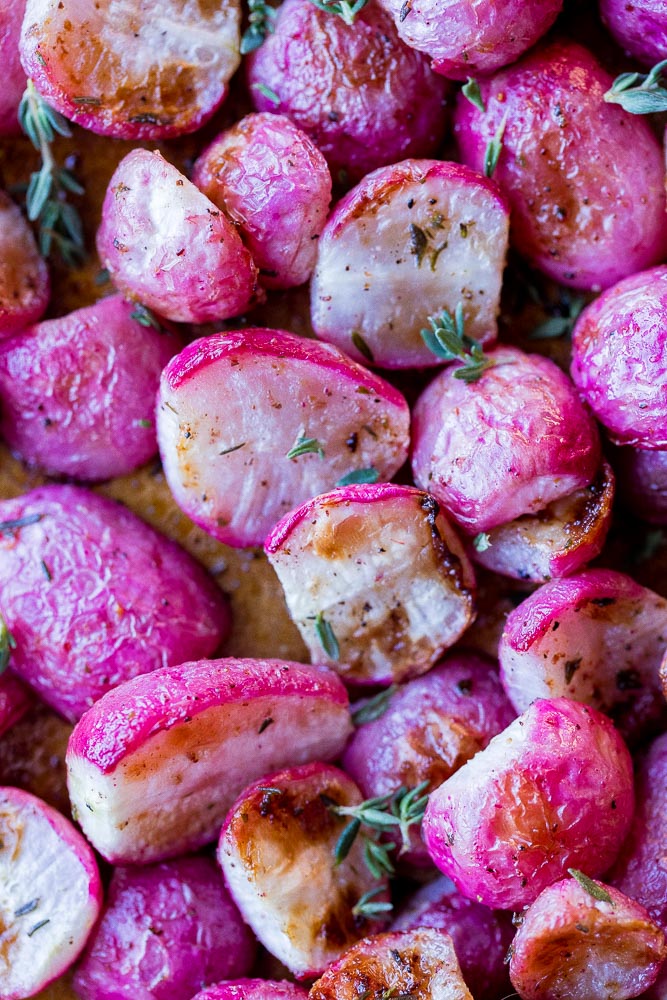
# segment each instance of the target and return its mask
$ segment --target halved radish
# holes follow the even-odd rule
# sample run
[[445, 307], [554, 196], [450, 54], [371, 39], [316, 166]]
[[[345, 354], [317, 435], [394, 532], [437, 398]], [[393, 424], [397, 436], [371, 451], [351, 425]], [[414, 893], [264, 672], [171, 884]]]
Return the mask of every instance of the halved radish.
[[40, 255], [32, 232], [19, 208], [5, 193], [0, 191], [0, 338], [19, 330], [39, 319], [47, 307], [50, 289], [49, 271], [45, 262]]
[[448, 934], [431, 927], [376, 935], [363, 940], [351, 948], [323, 974], [310, 990], [310, 1000], [358, 1000], [362, 995], [369, 1000], [387, 1000], [392, 997], [416, 1000], [474, 1000], [464, 983], [451, 939]]
[[236, 796], [252, 780], [279, 767], [335, 758], [342, 750], [351, 730], [347, 695], [341, 682], [325, 669], [274, 660], [226, 659], [190, 663], [137, 677], [99, 700], [71, 733], [67, 756], [69, 788], [74, 810], [87, 838], [111, 862], [144, 863], [174, 856], [212, 841]]
[[[313, 660], [325, 659], [346, 681], [361, 684], [387, 684], [426, 672], [463, 633], [474, 617], [474, 574], [460, 542], [432, 495], [401, 485], [383, 484], [345, 487], [313, 499], [285, 517], [269, 535], [264, 548], [282, 584], [290, 613], [308, 646]], [[323, 619], [336, 637], [334, 648], [322, 640]]]
[[227, 83], [240, 63], [239, 42], [241, 13], [239, 0], [203, 3], [198, 0], [160, 0], [147, 4], [141, 0], [115, 0], [103, 3], [91, 3], [86, 0], [28, 0], [21, 38], [21, 51], [24, 67], [45, 99], [71, 120], [97, 133], [128, 139], [164, 138], [194, 131], [211, 116], [227, 94]]
[[93, 851], [68, 820], [41, 800], [17, 788], [5, 787], [0, 790], [0, 994], [4, 1000], [20, 1000], [32, 996], [64, 972], [77, 958], [98, 916], [102, 900], [102, 886]]
[[359, 361], [370, 360], [386, 368], [420, 367], [444, 363], [424, 343], [419, 331], [429, 327], [428, 318], [463, 305], [466, 335], [485, 343], [495, 339], [499, 297], [509, 233], [509, 206], [495, 183], [461, 164], [431, 160], [409, 160], [373, 171], [334, 208], [318, 243], [318, 259], [311, 286], [311, 310], [313, 326], [319, 338], [337, 345]]
[[355, 783], [339, 769], [316, 762], [267, 776], [246, 789], [233, 806], [223, 826], [217, 854], [228, 887], [243, 916], [264, 946], [300, 979], [319, 975], [352, 944], [373, 929], [374, 921], [356, 909], [366, 893], [386, 900], [387, 879], [377, 880], [364, 863], [363, 839], [357, 836], [347, 856], [337, 863], [335, 850], [347, 823], [330, 806], [354, 807], [364, 799]]
[[610, 715], [626, 736], [634, 740], [646, 738], [650, 731], [662, 728], [667, 717], [667, 706], [663, 696], [659, 673], [660, 664], [667, 645], [667, 600], [622, 574], [611, 570], [597, 569], [543, 585], [508, 615], [499, 650], [503, 683], [517, 711], [522, 712], [536, 698], [567, 697], [590, 705]]
[[189, 517], [220, 541], [237, 546], [261, 544], [281, 516], [311, 497], [333, 487], [343, 476], [362, 476], [361, 482], [389, 479], [401, 466], [407, 456], [409, 416], [407, 402], [396, 389], [334, 348], [281, 331], [249, 328], [196, 340], [170, 362], [163, 373], [158, 406], [158, 438], [166, 477], [176, 501]]

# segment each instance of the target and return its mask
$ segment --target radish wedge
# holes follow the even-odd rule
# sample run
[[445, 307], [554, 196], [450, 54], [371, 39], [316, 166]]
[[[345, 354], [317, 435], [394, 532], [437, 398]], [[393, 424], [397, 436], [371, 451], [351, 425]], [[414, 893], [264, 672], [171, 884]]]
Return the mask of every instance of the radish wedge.
[[175, 856], [214, 840], [235, 797], [251, 781], [276, 768], [336, 757], [342, 751], [351, 728], [347, 695], [341, 681], [322, 668], [274, 660], [220, 659], [194, 662], [137, 677], [100, 699], [75, 727], [67, 749], [68, 783], [74, 810], [87, 838], [104, 857], [115, 863], [146, 863]]
[[0, 996], [5, 1000], [19, 1000], [32, 996], [64, 972], [75, 960], [82, 949], [99, 914], [102, 898], [102, 885], [92, 850], [68, 820], [41, 800], [17, 788], [5, 787], [0, 790], [0, 925], [2, 929], [0, 955]]

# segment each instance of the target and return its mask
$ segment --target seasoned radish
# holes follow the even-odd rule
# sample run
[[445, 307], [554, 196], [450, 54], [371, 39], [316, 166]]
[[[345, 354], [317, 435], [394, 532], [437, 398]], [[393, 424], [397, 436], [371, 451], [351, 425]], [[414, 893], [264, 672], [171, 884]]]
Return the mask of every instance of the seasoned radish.
[[528, 355], [513, 347], [501, 347], [488, 354], [489, 365], [473, 383], [456, 378], [457, 368], [449, 368], [438, 375], [421, 395], [414, 410], [412, 466], [416, 484], [433, 493], [458, 524], [469, 534], [483, 533], [526, 514], [534, 514], [559, 499], [588, 486], [596, 476], [601, 459], [597, 427], [579, 399], [572, 383], [552, 361], [536, 355]]
[[354, 17], [354, 24], [346, 24], [343, 19], [332, 15], [332, 11], [301, 0], [286, 0], [277, 10], [274, 30], [248, 60], [248, 84], [256, 110], [285, 114], [314, 141], [327, 160], [335, 179], [345, 182], [348, 177], [357, 180], [375, 168], [408, 156], [434, 155], [444, 135], [446, 82], [430, 70], [428, 58], [401, 42], [391, 19], [375, 1], [363, 6]]
[[489, 155], [489, 144], [495, 141], [501, 149], [493, 176], [512, 203], [512, 243], [528, 262], [562, 285], [591, 290], [608, 287], [620, 279], [662, 261], [667, 251], [667, 228], [665, 216], [665, 167], [662, 150], [648, 123], [603, 100], [613, 80], [586, 48], [571, 41], [558, 40], [535, 49], [514, 65], [479, 81], [480, 107], [460, 95], [455, 116], [455, 130], [463, 162], [482, 171]]
[[307, 1000], [308, 994], [307, 990], [289, 981], [277, 981], [262, 979], [242, 979], [235, 981], [221, 982], [202, 991], [195, 996], [192, 1000]]
[[497, 573], [517, 579], [540, 583], [577, 572], [601, 552], [611, 523], [615, 481], [611, 467], [604, 461], [601, 470], [591, 484], [553, 502], [535, 514], [528, 514], [490, 531], [486, 538], [480, 538], [471, 549], [471, 556], [476, 562]]
[[509, 206], [494, 182], [459, 164], [430, 160], [407, 160], [372, 172], [334, 208], [318, 243], [318, 259], [311, 287], [311, 310], [313, 326], [318, 337], [335, 344], [361, 362], [365, 359], [387, 368], [419, 367], [443, 363], [425, 344], [420, 332], [429, 326], [428, 319], [447, 310], [451, 315], [462, 305], [466, 335], [482, 342], [494, 341], [509, 227]]
[[0, 397], [3, 403], [0, 427], [7, 443], [22, 459], [52, 475], [63, 475], [85, 480], [101, 480], [128, 473], [150, 459], [157, 451], [154, 402], [162, 369], [181, 346], [180, 338], [137, 321], [132, 305], [119, 296], [111, 296], [61, 318], [44, 321], [0, 342]]
[[450, 935], [464, 980], [476, 1000], [496, 1000], [510, 993], [510, 986], [505, 960], [514, 932], [509, 914], [502, 911], [494, 911], [462, 896], [448, 878], [443, 875], [419, 889], [409, 897], [391, 927], [392, 932], [431, 927]]
[[626, 737], [635, 742], [646, 738], [650, 731], [660, 730], [667, 721], [667, 706], [662, 691], [659, 669], [667, 644], [667, 600], [636, 583], [628, 576], [611, 570], [595, 569], [561, 580], [546, 584], [533, 593], [508, 616], [499, 651], [503, 683], [517, 711], [522, 712], [536, 698], [567, 697], [590, 705], [612, 717]]
[[547, 887], [523, 915], [510, 952], [510, 978], [522, 1000], [626, 1000], [640, 995], [652, 985], [667, 954], [665, 936], [643, 907], [616, 889], [589, 878], [573, 869], [572, 876]]
[[363, 898], [386, 899], [387, 876], [378, 881], [364, 863], [363, 841], [357, 837], [347, 855], [338, 861], [337, 847], [346, 822], [332, 810], [332, 806], [353, 807], [362, 803], [362, 796], [354, 782], [339, 769], [316, 762], [265, 777], [245, 790], [229, 812], [221, 833], [217, 856], [230, 891], [244, 917], [263, 945], [300, 979], [318, 976], [346, 949], [378, 925], [363, 909]]
[[3, 59], [3, 86], [0, 95], [0, 136], [8, 136], [16, 134], [20, 131], [18, 120], [18, 110], [21, 98], [26, 86], [26, 75], [21, 64], [19, 50], [19, 39], [27, 0], [0, 0], [0, 43]]
[[11, 657], [12, 670], [36, 690], [46, 702], [73, 722], [105, 692], [136, 674], [214, 652], [230, 630], [230, 617], [226, 598], [200, 565], [175, 543], [166, 539], [121, 505], [78, 487], [53, 485], [38, 488], [15, 499], [0, 501], [0, 606], [16, 644]]
[[[18, 678], [9, 673], [4, 673], [0, 678], [0, 737], [26, 714], [33, 704], [34, 700], [30, 691]], [[4, 783], [0, 776], [0, 784]]]
[[158, 439], [166, 477], [175, 499], [186, 514], [218, 540], [234, 546], [258, 545], [286, 512], [344, 479], [367, 481], [391, 479], [407, 456], [409, 413], [405, 399], [397, 390], [334, 348], [281, 331], [251, 328], [226, 334], [215, 334], [193, 342], [164, 370], [159, 398]]
[[432, 928], [424, 928], [381, 934], [368, 937], [352, 947], [337, 961], [333, 963], [312, 988], [309, 995], [310, 1000], [356, 1000], [363, 995], [370, 1000], [381, 1000], [388, 997], [410, 997], [414, 1000], [474, 1000], [463, 980], [451, 939], [447, 934]]
[[22, 63], [43, 97], [66, 117], [97, 133], [127, 139], [160, 139], [196, 130], [213, 114], [227, 94], [227, 84], [240, 62], [239, 41], [241, 13], [239, 0], [204, 3], [199, 0], [161, 0], [148, 4], [140, 0], [113, 0], [95, 5], [83, 0], [28, 0], [21, 38]]
[[[348, 486], [319, 496], [287, 515], [268, 536], [264, 547], [283, 587], [291, 616], [299, 628], [314, 662], [321, 660], [336, 670], [346, 682], [358, 684], [387, 684], [426, 672], [446, 649], [455, 643], [474, 618], [474, 575], [462, 545], [432, 496], [410, 487], [390, 484]], [[322, 630], [333, 633], [334, 641], [327, 642]]]
[[73, 730], [67, 756], [70, 796], [79, 821], [87, 837], [104, 857], [116, 863], [146, 863], [174, 856], [212, 841], [235, 798], [248, 783], [276, 768], [338, 757], [351, 730], [348, 700], [342, 683], [325, 669], [274, 660], [221, 659], [183, 664], [134, 678], [96, 703]]
[[41, 800], [17, 788], [5, 787], [0, 789], [0, 919], [2, 930], [2, 947], [0, 951], [0, 994], [4, 1000], [22, 1000], [37, 993], [60, 975], [73, 963], [84, 946], [99, 913], [102, 900], [102, 886], [94, 854], [89, 846], [68, 820]]
[[0, 191], [0, 339], [38, 320], [45, 310], [49, 299], [50, 285], [47, 265], [40, 255], [31, 230], [17, 205], [4, 192]]
[[596, 876], [607, 870], [618, 854], [631, 824], [634, 804], [632, 762], [626, 746], [608, 718], [589, 707], [563, 698], [535, 701], [528, 710], [431, 794], [422, 825], [423, 835], [434, 862], [466, 896], [493, 908], [518, 909], [534, 901], [543, 889], [563, 876], [571, 866]]
[[599, 0], [600, 16], [618, 43], [646, 66], [650, 67], [667, 57], [667, 9], [663, 0], [619, 0]]
[[324, 157], [312, 140], [285, 116], [266, 113], [248, 115], [214, 140], [195, 162], [192, 181], [217, 207], [226, 212], [238, 227], [259, 269], [259, 281], [265, 288], [285, 288], [302, 284], [309, 279], [316, 262], [317, 241], [326, 219], [331, 197], [331, 176]]
[[190, 856], [152, 866], [116, 868], [111, 879], [106, 906], [74, 976], [73, 985], [79, 1000], [189, 1000], [201, 987], [225, 978], [245, 974], [251, 967], [255, 951], [255, 941], [225, 887], [215, 861], [205, 856]]
[[505, 0], [500, 5], [492, 0], [410, 0], [408, 6], [401, 0], [380, 0], [383, 7], [392, 14], [400, 36], [408, 45], [430, 55], [434, 71], [454, 79], [463, 80], [477, 73], [485, 74], [514, 61], [529, 48], [551, 27], [563, 5], [562, 0]]
[[234, 226], [224, 214], [182, 174], [156, 151], [134, 149], [120, 162], [109, 183], [102, 210], [102, 219], [97, 235], [98, 254], [120, 291], [162, 316], [175, 321], [198, 323], [228, 318], [240, 314], [248, 308], [255, 293], [257, 272], [249, 252], [244, 246]]

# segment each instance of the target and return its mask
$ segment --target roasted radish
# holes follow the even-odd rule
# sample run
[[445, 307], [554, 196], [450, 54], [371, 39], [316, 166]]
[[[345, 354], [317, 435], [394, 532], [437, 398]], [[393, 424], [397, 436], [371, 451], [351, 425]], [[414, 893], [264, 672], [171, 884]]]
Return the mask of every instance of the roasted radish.
[[599, 0], [600, 16], [618, 43], [633, 56], [649, 68], [667, 57], [667, 8], [662, 0], [618, 0]]
[[26, 86], [26, 75], [21, 64], [19, 49], [19, 40], [27, 0], [0, 0], [0, 40], [2, 45], [3, 63], [3, 87], [0, 96], [0, 136], [9, 136], [19, 133], [18, 110], [22, 95]]
[[38, 250], [31, 230], [17, 205], [5, 193], [0, 191], [0, 339], [38, 320], [46, 309], [49, 299], [50, 285], [48, 269]]

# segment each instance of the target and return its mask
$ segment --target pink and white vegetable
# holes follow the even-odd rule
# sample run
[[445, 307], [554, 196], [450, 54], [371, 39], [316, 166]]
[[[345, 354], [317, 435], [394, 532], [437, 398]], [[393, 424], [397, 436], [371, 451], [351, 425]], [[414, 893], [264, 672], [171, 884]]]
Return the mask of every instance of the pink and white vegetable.
[[499, 651], [503, 684], [517, 711], [523, 712], [535, 698], [566, 697], [590, 705], [612, 717], [623, 733], [634, 741], [644, 739], [650, 731], [662, 728], [667, 720], [667, 707], [660, 682], [659, 669], [667, 644], [667, 600], [636, 583], [628, 576], [611, 570], [595, 569], [561, 580], [548, 583], [533, 593], [508, 616]]
[[246, 311], [255, 295], [257, 270], [235, 227], [223, 213], [182, 174], [156, 151], [135, 149], [124, 157], [111, 178], [102, 209], [102, 219], [97, 235], [97, 249], [103, 264], [109, 271], [115, 284], [125, 295], [173, 321], [200, 323], [232, 317]]
[[51, 485], [0, 503], [0, 606], [16, 645], [11, 658], [12, 670], [28, 683], [47, 703], [73, 722], [107, 690], [139, 673], [214, 652], [229, 631], [230, 619], [226, 597], [193, 558], [119, 504], [78, 487]]
[[493, 363], [471, 384], [456, 378], [456, 367], [441, 372], [421, 395], [414, 410], [412, 469], [417, 484], [433, 493], [452, 517], [468, 533], [486, 532], [526, 514], [535, 514], [555, 501], [589, 485], [597, 475], [600, 459], [600, 449], [596, 425], [580, 401], [572, 383], [554, 363], [536, 355], [528, 355], [513, 347], [501, 347], [487, 355]]
[[308, 994], [307, 990], [288, 981], [277, 981], [262, 979], [242, 979], [235, 981], [221, 982], [202, 991], [195, 996], [192, 1000], [307, 1000]]
[[84, 945], [98, 916], [102, 900], [102, 886], [94, 854], [89, 846], [69, 821], [41, 800], [17, 788], [5, 787], [0, 789], [0, 883], [2, 887], [2, 951], [0, 957], [0, 993], [4, 1000], [22, 1000], [37, 993], [60, 975], [74, 962]]
[[650, 67], [667, 57], [667, 11], [663, 0], [623, 0], [599, 0], [600, 16], [618, 43], [632, 55], [646, 66]]
[[391, 927], [392, 932], [429, 927], [444, 932], [451, 937], [464, 980], [476, 1000], [497, 1000], [511, 992], [505, 960], [514, 932], [509, 914], [501, 911], [494, 911], [462, 896], [448, 878], [441, 876], [418, 890], [409, 898]]
[[615, 483], [614, 475], [608, 463], [604, 462], [599, 473], [591, 484], [553, 502], [535, 514], [528, 514], [491, 530], [485, 540], [471, 547], [470, 554], [476, 562], [497, 573], [517, 579], [541, 583], [579, 571], [601, 552], [611, 523]]
[[362, 839], [357, 837], [347, 857], [336, 864], [336, 845], [347, 821], [333, 812], [330, 804], [346, 807], [358, 806], [363, 798], [355, 783], [337, 768], [316, 763], [266, 776], [245, 790], [231, 809], [222, 829], [217, 855], [229, 889], [240, 910], [262, 944], [298, 978], [311, 978], [321, 973], [351, 945], [378, 925], [355, 908], [364, 895], [375, 890], [386, 899], [387, 878], [377, 881], [365, 865]]
[[627, 278], [606, 291], [583, 311], [574, 328], [572, 340], [572, 378], [595, 415], [616, 444], [627, 444], [646, 449], [667, 449], [667, 265]]
[[49, 299], [50, 285], [48, 268], [39, 253], [32, 231], [18, 207], [4, 192], [0, 191], [0, 339], [38, 320], [46, 309]]
[[226, 888], [213, 860], [203, 856], [191, 856], [142, 868], [116, 868], [111, 879], [106, 906], [74, 976], [73, 985], [80, 1000], [188, 1000], [202, 987], [224, 978], [245, 974], [251, 967], [255, 951], [254, 937], [244, 923]]
[[85, 480], [101, 480], [128, 473], [150, 459], [157, 451], [154, 402], [162, 369], [181, 346], [179, 338], [142, 324], [134, 318], [132, 305], [119, 296], [111, 296], [61, 318], [44, 321], [0, 342], [0, 398], [3, 404], [0, 428], [7, 443], [22, 459], [52, 475], [63, 475]]
[[0, 136], [10, 136], [19, 133], [18, 112], [19, 104], [26, 85], [26, 75], [21, 64], [19, 52], [19, 39], [27, 0], [0, 0], [0, 46], [3, 56], [3, 87], [0, 93]]
[[284, 288], [301, 285], [309, 279], [316, 262], [317, 241], [326, 219], [331, 197], [331, 177], [324, 157], [312, 140], [285, 116], [265, 113], [248, 115], [222, 134], [203, 152], [194, 165], [193, 182], [217, 207], [226, 212], [239, 229], [259, 270], [259, 281], [265, 288]]
[[409, 412], [405, 399], [397, 390], [334, 348], [281, 331], [251, 328], [226, 334], [217, 334], [192, 342], [164, 370], [159, 398], [158, 436], [165, 474], [175, 499], [188, 516], [220, 541], [237, 546], [258, 545], [285, 513], [351, 474], [389, 480], [405, 461], [408, 447]]
[[356, 1000], [368, 989], [371, 997], [408, 995], [417, 1000], [474, 1000], [463, 980], [451, 939], [447, 934], [432, 928], [424, 928], [376, 935], [363, 940], [348, 950], [338, 961], [334, 962], [312, 988], [309, 995], [310, 1000]]
[[44, 99], [71, 120], [97, 133], [127, 139], [154, 139], [180, 135], [197, 129], [213, 114], [228, 92], [227, 83], [239, 64], [240, 4], [235, 0], [212, 4], [193, 3], [180, 0], [159, 0], [147, 6], [138, 0], [120, 3], [92, 5], [84, 0], [28, 0], [21, 38], [21, 54], [24, 67]]
[[510, 978], [522, 1000], [626, 1000], [640, 995], [654, 982], [667, 952], [664, 935], [643, 907], [616, 889], [577, 874], [547, 887], [523, 915], [511, 949]]
[[17, 678], [8, 672], [0, 675], [0, 737], [23, 717], [33, 705], [34, 700], [30, 690]]
[[248, 60], [248, 85], [257, 111], [285, 114], [309, 136], [325, 156], [335, 179], [349, 178], [357, 180], [373, 169], [409, 156], [429, 156], [436, 151], [445, 133], [445, 82], [430, 70], [427, 57], [402, 43], [389, 16], [373, 1], [359, 12], [350, 26], [344, 20], [301, 0], [287, 0], [278, 9], [274, 31]]
[[452, 879], [463, 894], [490, 907], [516, 910], [534, 901], [541, 891], [574, 867], [596, 876], [607, 870], [616, 857], [631, 824], [634, 804], [632, 764], [628, 750], [610, 720], [590, 707], [563, 698], [535, 701], [528, 710], [431, 794], [422, 826], [425, 842], [437, 867]]
[[372, 172], [341, 200], [332, 212], [319, 241], [317, 263], [311, 287], [311, 313], [314, 330], [319, 337], [335, 344], [359, 360], [370, 360], [386, 368], [422, 367], [444, 363], [423, 342], [420, 331], [429, 328], [428, 317], [463, 307], [466, 335], [485, 343], [496, 339], [501, 284], [509, 232], [509, 205], [494, 182], [459, 164], [430, 160], [407, 160]]
[[[290, 615], [298, 626], [314, 661], [324, 660], [348, 682], [356, 684], [387, 684], [426, 672], [446, 649], [457, 641], [474, 618], [474, 574], [460, 542], [432, 496], [408, 486], [380, 484], [343, 487], [313, 499], [284, 517], [268, 536], [264, 547], [283, 587]], [[323, 648], [321, 633], [323, 620], [336, 638], [332, 648]]]
[[563, 0], [503, 0], [502, 5], [490, 0], [411, 0], [407, 8], [401, 0], [381, 0], [382, 6], [393, 16], [399, 35], [410, 46], [430, 55], [434, 71], [456, 80], [463, 80], [478, 73], [487, 74], [514, 61], [537, 41], [551, 27], [563, 5]]
[[571, 41], [556, 41], [539, 48], [514, 65], [478, 82], [485, 112], [461, 96], [455, 114], [455, 130], [463, 162], [482, 171], [490, 142], [496, 137], [503, 141], [494, 177], [512, 204], [512, 242], [529, 263], [561, 284], [584, 289], [606, 288], [622, 278], [662, 261], [667, 251], [667, 227], [665, 223], [665, 168], [661, 148], [648, 123], [603, 100], [613, 81], [587, 49]]
[[177, 855], [212, 841], [236, 796], [253, 780], [277, 768], [338, 757], [351, 731], [348, 699], [342, 683], [325, 669], [274, 660], [223, 659], [182, 664], [135, 678], [97, 702], [73, 730], [67, 754], [70, 796], [84, 833], [102, 855], [114, 863], [146, 863]]

